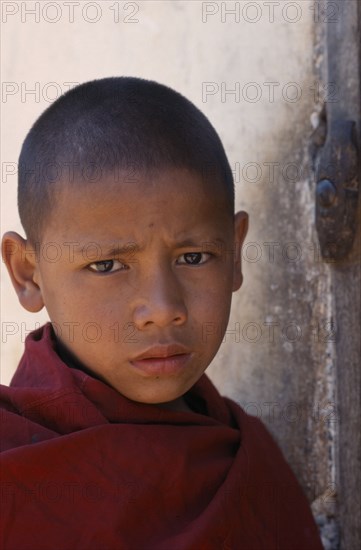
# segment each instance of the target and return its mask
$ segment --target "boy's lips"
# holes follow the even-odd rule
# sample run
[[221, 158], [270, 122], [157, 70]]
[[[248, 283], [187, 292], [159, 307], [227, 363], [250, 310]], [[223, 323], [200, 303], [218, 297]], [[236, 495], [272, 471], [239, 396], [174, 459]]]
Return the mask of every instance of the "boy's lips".
[[157, 345], [147, 349], [142, 353], [134, 357], [130, 362], [134, 367], [138, 369], [147, 376], [166, 374], [174, 374], [185, 367], [191, 356], [191, 352], [183, 346], [177, 343], [172, 343], [164, 345]]

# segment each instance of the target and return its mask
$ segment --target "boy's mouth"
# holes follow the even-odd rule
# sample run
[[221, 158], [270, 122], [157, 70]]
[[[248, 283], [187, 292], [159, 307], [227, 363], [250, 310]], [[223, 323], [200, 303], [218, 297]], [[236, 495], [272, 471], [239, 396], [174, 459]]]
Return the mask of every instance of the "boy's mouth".
[[143, 374], [146, 376], [165, 375], [175, 374], [184, 368], [188, 362], [191, 356], [190, 350], [177, 343], [171, 343], [164, 345], [157, 345], [149, 348], [144, 352], [131, 359], [130, 363]]

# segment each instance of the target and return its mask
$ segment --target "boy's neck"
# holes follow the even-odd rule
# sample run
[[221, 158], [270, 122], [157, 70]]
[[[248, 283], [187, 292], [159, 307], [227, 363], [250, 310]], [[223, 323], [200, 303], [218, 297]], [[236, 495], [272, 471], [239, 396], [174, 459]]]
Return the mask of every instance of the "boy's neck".
[[189, 406], [183, 396], [180, 396], [180, 397], [173, 401], [162, 403], [157, 404], [157, 406], [170, 410], [184, 412], [194, 412]]

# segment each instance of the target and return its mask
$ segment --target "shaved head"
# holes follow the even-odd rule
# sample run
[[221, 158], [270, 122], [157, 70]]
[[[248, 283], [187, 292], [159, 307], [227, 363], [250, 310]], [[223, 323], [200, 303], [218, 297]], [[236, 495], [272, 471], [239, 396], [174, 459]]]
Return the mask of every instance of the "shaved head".
[[64, 185], [84, 186], [97, 184], [101, 186], [105, 178], [109, 181], [109, 175], [116, 184], [126, 175], [129, 181], [136, 180], [138, 174], [154, 173], [173, 168], [185, 168], [202, 175], [212, 193], [215, 186], [224, 188], [231, 216], [234, 211], [234, 188], [232, 172], [220, 139], [208, 119], [188, 100], [176, 91], [153, 81], [130, 77], [115, 77], [91, 81], [73, 88], [53, 103], [39, 118], [30, 130], [24, 142], [19, 159], [18, 205], [21, 220], [28, 239], [34, 243], [40, 240], [48, 218]]

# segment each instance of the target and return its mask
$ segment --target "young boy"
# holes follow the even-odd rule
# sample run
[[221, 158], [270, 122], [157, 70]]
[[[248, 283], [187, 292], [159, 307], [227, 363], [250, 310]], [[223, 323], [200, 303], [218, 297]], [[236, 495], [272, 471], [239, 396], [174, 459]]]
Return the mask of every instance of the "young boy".
[[218, 135], [204, 115], [180, 94], [156, 82], [124, 77], [98, 80], [81, 85], [59, 98], [35, 123], [24, 142], [19, 161], [19, 211], [27, 240], [12, 231], [3, 237], [3, 255], [20, 302], [30, 312], [47, 309], [51, 322], [27, 336], [24, 355], [9, 387], [2, 387], [1, 496], [2, 548], [8, 550], [191, 550], [246, 549], [320, 550], [322, 546], [308, 504], [292, 472], [265, 428], [230, 399], [222, 398], [204, 373], [220, 346], [228, 321], [232, 294], [242, 283], [240, 249], [247, 230], [247, 215], [242, 211], [234, 215], [234, 190], [231, 170]]

